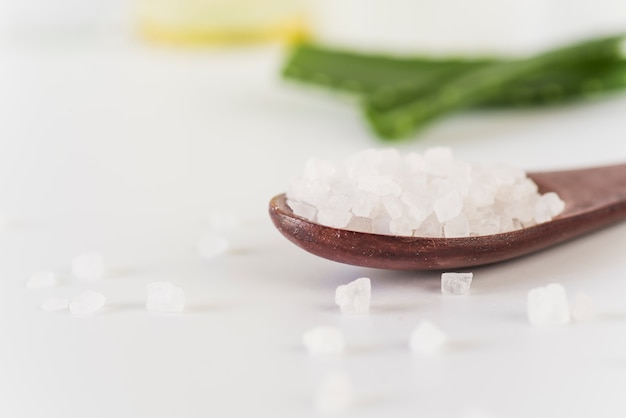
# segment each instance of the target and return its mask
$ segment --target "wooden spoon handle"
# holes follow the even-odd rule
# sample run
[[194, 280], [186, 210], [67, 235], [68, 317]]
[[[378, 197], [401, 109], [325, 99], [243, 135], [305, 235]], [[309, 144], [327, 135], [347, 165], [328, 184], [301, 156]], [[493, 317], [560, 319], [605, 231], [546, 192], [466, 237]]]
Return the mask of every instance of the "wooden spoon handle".
[[552, 172], [532, 173], [528, 175], [538, 184], [541, 192], [556, 191], [566, 203], [566, 208], [562, 216], [575, 214], [594, 210], [596, 208], [614, 205], [626, 202], [626, 164], [619, 164], [609, 166]]

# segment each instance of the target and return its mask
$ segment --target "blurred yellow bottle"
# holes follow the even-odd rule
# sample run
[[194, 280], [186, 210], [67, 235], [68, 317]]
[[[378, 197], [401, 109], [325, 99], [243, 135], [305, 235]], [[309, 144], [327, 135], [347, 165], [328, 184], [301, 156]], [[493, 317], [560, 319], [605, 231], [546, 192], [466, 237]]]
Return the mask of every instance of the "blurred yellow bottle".
[[168, 43], [197, 44], [208, 43], [232, 43], [255, 42], [270, 40], [280, 40], [293, 41], [307, 37], [307, 26], [304, 14], [304, 0], [136, 0], [139, 29], [142, 36], [150, 40]]

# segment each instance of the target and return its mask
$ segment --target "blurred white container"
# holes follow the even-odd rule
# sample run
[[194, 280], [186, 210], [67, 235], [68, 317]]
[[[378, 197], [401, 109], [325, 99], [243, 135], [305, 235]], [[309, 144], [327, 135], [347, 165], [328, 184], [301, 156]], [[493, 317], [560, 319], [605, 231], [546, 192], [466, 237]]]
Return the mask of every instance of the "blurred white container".
[[406, 51], [454, 52], [519, 53], [528, 52], [568, 39], [615, 31], [626, 30], [626, 0], [597, 0], [593, 1], [569, 0], [316, 0], [311, 3], [313, 27], [318, 39], [325, 43], [363, 49]]

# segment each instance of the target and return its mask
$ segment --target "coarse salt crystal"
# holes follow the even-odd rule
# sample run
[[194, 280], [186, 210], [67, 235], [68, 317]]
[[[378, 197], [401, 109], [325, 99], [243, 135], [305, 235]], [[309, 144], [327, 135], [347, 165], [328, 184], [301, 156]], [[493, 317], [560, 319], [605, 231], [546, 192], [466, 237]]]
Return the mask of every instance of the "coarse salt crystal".
[[413, 230], [411, 226], [410, 219], [406, 218], [396, 218], [389, 221], [389, 230], [391, 234], [401, 236], [406, 236], [412, 234]]
[[570, 311], [565, 288], [560, 284], [554, 283], [543, 287], [539, 287], [532, 289], [528, 292], [527, 303], [528, 318], [533, 325], [543, 327], [566, 325], [570, 322]]
[[447, 272], [441, 274], [441, 290], [443, 294], [456, 295], [465, 295], [469, 292], [473, 277], [473, 273], [461, 273]]
[[291, 207], [294, 212], [300, 216], [306, 219], [316, 219], [318, 209], [314, 206], [310, 204], [298, 201], [288, 200], [287, 204]]
[[29, 289], [36, 289], [47, 288], [55, 286], [57, 282], [56, 276], [52, 272], [46, 271], [40, 271], [32, 274], [27, 283], [26, 286]]
[[352, 218], [346, 228], [347, 229], [355, 231], [372, 232], [372, 220], [368, 218], [360, 217], [352, 217]]
[[349, 376], [344, 372], [335, 371], [327, 375], [322, 382], [317, 392], [316, 401], [317, 408], [321, 413], [328, 414], [338, 414], [344, 412], [351, 407], [354, 402], [355, 395], [353, 385]]
[[376, 196], [399, 196], [402, 190], [399, 184], [387, 176], [373, 175], [361, 177], [357, 184], [357, 188], [360, 190], [371, 193]]
[[455, 190], [448, 193], [440, 198], [434, 202], [434, 210], [438, 220], [441, 222], [447, 221], [457, 216], [461, 213], [463, 205], [462, 196], [458, 191]]
[[467, 217], [462, 212], [457, 216], [449, 220], [445, 223], [443, 227], [444, 235], [447, 238], [455, 238], [468, 237], [470, 234], [470, 226]]
[[71, 265], [72, 272], [75, 277], [80, 279], [95, 280], [103, 278], [105, 274], [104, 257], [98, 253], [88, 253], [86, 254], [79, 255], [73, 258]]
[[[369, 217], [372, 213], [373, 209], [377, 206], [378, 201], [378, 197], [368, 192], [362, 191], [355, 191], [351, 209], [351, 210], [354, 215], [360, 217]], [[301, 215], [305, 217], [307, 216]]]
[[67, 310], [69, 305], [69, 300], [64, 298], [47, 298], [41, 305], [41, 309], [46, 312], [55, 312]]
[[370, 279], [366, 277], [361, 277], [347, 284], [338, 286], [335, 293], [335, 301], [343, 313], [352, 314], [361, 314], [369, 312], [371, 297], [371, 283]]
[[[423, 155], [411, 153], [404, 157], [395, 150], [366, 150], [348, 158], [341, 164], [334, 165], [329, 162], [317, 162], [305, 169], [305, 173], [293, 181], [287, 192], [287, 203], [296, 215], [326, 226], [389, 235], [436, 237], [461, 237], [502, 233], [534, 225], [551, 219], [563, 210], [564, 202], [553, 192], [540, 195], [534, 182], [521, 169], [496, 165], [471, 164], [455, 158], [450, 149], [442, 147], [426, 150]], [[351, 222], [354, 217], [370, 219], [370, 222]]]
[[85, 291], [73, 299], [69, 304], [70, 312], [75, 315], [82, 316], [92, 315], [96, 313], [105, 306], [106, 298], [102, 294], [92, 291]]
[[447, 342], [447, 336], [435, 325], [431, 322], [425, 320], [420, 323], [412, 332], [410, 336], [409, 345], [410, 349], [415, 352], [433, 352], [441, 348]]
[[349, 223], [353, 215], [348, 211], [326, 210], [320, 210], [317, 214], [317, 221], [322, 225], [337, 228], [345, 228]]
[[302, 341], [308, 352], [314, 355], [324, 355], [341, 354], [345, 347], [345, 341], [343, 335], [339, 329], [331, 326], [318, 326], [304, 333], [302, 337]]
[[147, 310], [154, 312], [172, 313], [183, 312], [185, 305], [185, 294], [182, 289], [168, 282], [153, 282], [148, 285], [146, 306]]

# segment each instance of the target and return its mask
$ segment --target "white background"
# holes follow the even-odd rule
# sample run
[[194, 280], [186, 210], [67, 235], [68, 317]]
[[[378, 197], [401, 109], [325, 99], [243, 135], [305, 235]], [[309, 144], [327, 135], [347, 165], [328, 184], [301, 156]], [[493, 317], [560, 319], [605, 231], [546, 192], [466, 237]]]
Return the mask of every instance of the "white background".
[[[8, 223], [0, 235], [0, 418], [278, 417], [316, 416], [314, 396], [325, 376], [336, 369], [348, 372], [355, 386], [356, 402], [347, 415], [363, 417], [467, 417], [471, 410], [490, 417], [613, 417], [626, 415], [626, 259], [624, 223], [524, 259], [476, 269], [471, 296], [443, 297], [438, 289], [439, 273], [371, 270], [319, 259], [296, 248], [274, 230], [266, 214], [269, 198], [285, 189], [310, 156], [339, 158], [367, 147], [380, 147], [352, 106], [321, 92], [284, 84], [277, 77], [284, 51], [275, 46], [179, 50], [145, 45], [108, 26], [77, 36], [54, 30], [26, 32], [3, 38], [0, 56], [0, 208]], [[535, 170], [603, 164], [626, 160], [625, 124], [626, 100], [618, 95], [601, 101], [546, 110], [478, 112], [456, 116], [432, 127], [416, 140], [398, 144], [403, 152], [447, 144], [460, 157], [476, 161], [500, 161]], [[562, 282], [571, 294], [583, 290], [597, 302], [599, 316], [592, 322], [548, 330], [532, 328], [525, 316], [526, 294], [529, 288], [553, 282]], [[209, 214], [216, 209], [229, 210], [247, 220], [245, 230], [230, 238], [243, 250], [211, 261], [199, 260], [195, 243], [207, 231]], [[38, 305], [50, 296], [71, 297], [89, 288], [107, 295], [107, 308], [98, 316], [83, 318], [41, 312]], [[374, 286], [371, 314], [361, 317], [343, 317], [332, 304], [335, 286], [362, 276], [371, 277]], [[344, 356], [328, 359], [311, 358], [300, 345], [301, 333], [320, 324], [336, 325], [345, 332], [349, 346]], [[181, 315], [159, 315], [144, 309], [147, 282], [168, 280], [186, 289], [189, 309]], [[410, 331], [422, 319], [431, 319], [450, 336], [449, 346], [435, 356], [412, 355], [406, 346]], [[105, 255], [109, 273], [102, 281], [86, 282], [71, 278], [68, 265], [73, 255], [96, 250]], [[24, 288], [29, 275], [38, 270], [54, 270], [63, 281], [57, 288], [34, 291]]]

